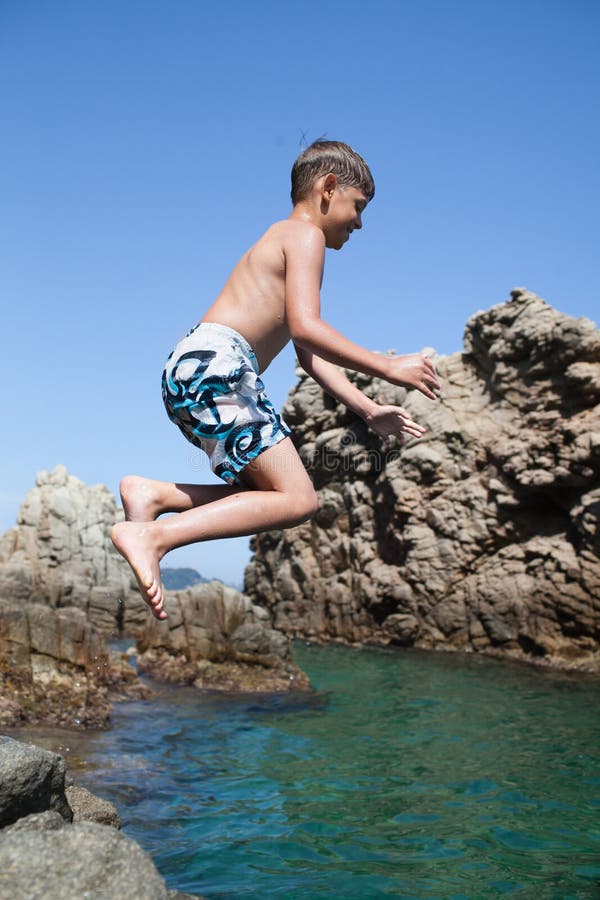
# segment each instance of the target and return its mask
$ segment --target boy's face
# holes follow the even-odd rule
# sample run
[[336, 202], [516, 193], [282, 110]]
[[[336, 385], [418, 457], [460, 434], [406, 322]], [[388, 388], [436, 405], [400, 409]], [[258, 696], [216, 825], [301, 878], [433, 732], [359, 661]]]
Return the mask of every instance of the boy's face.
[[336, 184], [330, 194], [329, 204], [324, 232], [326, 240], [326, 247], [338, 250], [347, 242], [353, 230], [362, 228], [361, 216], [368, 202], [363, 192], [355, 187]]

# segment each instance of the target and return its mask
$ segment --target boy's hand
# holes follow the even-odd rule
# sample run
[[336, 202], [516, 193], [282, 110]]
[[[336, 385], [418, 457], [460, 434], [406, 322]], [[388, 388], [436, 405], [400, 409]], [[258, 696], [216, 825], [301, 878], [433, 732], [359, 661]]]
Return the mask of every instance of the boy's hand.
[[412, 420], [404, 408], [391, 405], [380, 405], [365, 417], [366, 424], [387, 441], [393, 436], [403, 441], [403, 434], [408, 434], [419, 439], [425, 433], [426, 429]]
[[385, 379], [391, 383], [408, 388], [415, 388], [431, 399], [437, 399], [437, 395], [433, 391], [441, 389], [433, 364], [422, 352], [408, 355], [387, 358], [386, 374]]

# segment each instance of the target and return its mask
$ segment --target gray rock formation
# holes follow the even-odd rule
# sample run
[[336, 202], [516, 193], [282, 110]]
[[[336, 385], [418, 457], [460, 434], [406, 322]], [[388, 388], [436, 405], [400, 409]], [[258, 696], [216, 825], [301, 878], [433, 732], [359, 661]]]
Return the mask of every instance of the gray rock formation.
[[120, 820], [114, 806], [83, 789], [72, 786], [65, 790], [65, 765], [62, 757], [43, 749], [0, 736], [0, 897], [12, 900], [45, 900], [49, 898], [124, 897], [145, 900], [172, 900], [193, 896], [169, 890], [149, 857], [136, 842], [119, 832]]
[[245, 588], [252, 601], [270, 609], [274, 626], [292, 635], [315, 639], [485, 651], [555, 664], [593, 668], [598, 666], [600, 623], [600, 333], [591, 321], [563, 315], [526, 290], [516, 289], [511, 300], [474, 315], [466, 325], [464, 351], [435, 361], [444, 386], [441, 401], [434, 403], [419, 395], [358, 374], [351, 377], [371, 397], [405, 406], [413, 418], [429, 428], [425, 438], [391, 449], [302, 373], [283, 412], [321, 497], [316, 519], [286, 532], [272, 532], [254, 537], [254, 556], [246, 572]]
[[65, 793], [65, 762], [58, 754], [16, 741], [0, 735], [0, 829], [23, 817], [49, 810], [56, 812], [66, 821], [71, 821], [72, 815]]
[[17, 900], [47, 900], [51, 898], [76, 898], [109, 896], [135, 898], [139, 900], [166, 900], [169, 896], [165, 883], [149, 857], [136, 842], [111, 827], [94, 823], [85, 822], [54, 830], [39, 831], [27, 829], [0, 835], [0, 896]]
[[122, 511], [108, 489], [102, 485], [88, 486], [67, 472], [66, 467], [58, 465], [51, 473], [38, 472], [35, 487], [27, 496], [20, 509], [16, 526], [0, 538], [0, 597], [12, 603], [41, 603], [55, 608], [75, 606], [85, 612], [87, 620], [105, 634], [116, 633], [123, 630], [131, 634], [143, 625], [147, 611], [129, 567], [112, 546], [109, 535], [113, 524], [122, 518]]
[[193, 684], [198, 687], [224, 691], [287, 691], [293, 689], [310, 689], [308, 679], [300, 669], [291, 662], [289, 639], [271, 627], [268, 611], [251, 604], [250, 600], [235, 589], [215, 581], [196, 585], [185, 591], [168, 594], [167, 599], [168, 620], [162, 621], [149, 617], [137, 643], [139, 670], [173, 682]]
[[[143, 635], [140, 668], [157, 676], [218, 689], [277, 690], [308, 686], [306, 677], [289, 661], [289, 639], [271, 628], [265, 612], [254, 608], [240, 593], [217, 582], [202, 584], [180, 594], [167, 591], [166, 606], [170, 616], [162, 630], [143, 602], [129, 568], [110, 542], [110, 529], [123, 515], [109, 491], [101, 485], [88, 487], [60, 466], [51, 473], [42, 472], [20, 508], [17, 526], [0, 538], [0, 724], [9, 727], [28, 721], [64, 725], [101, 726], [108, 720], [111, 700], [150, 694], [122, 654], [108, 652], [104, 637], [121, 633]], [[183, 676], [175, 677], [183, 662]]]
[[102, 635], [86, 619], [86, 615], [81, 609], [68, 607], [56, 609], [41, 604], [25, 605], [0, 601], [0, 726], [8, 727], [28, 722], [45, 722], [49, 724], [92, 727], [104, 725], [109, 717], [112, 700], [124, 697], [145, 697], [151, 693], [122, 654], [108, 651]]
[[73, 822], [94, 822], [98, 824], [107, 825], [117, 829], [121, 829], [121, 819], [114, 804], [93, 794], [86, 789], [75, 785], [70, 785], [65, 789], [66, 798], [73, 815]]

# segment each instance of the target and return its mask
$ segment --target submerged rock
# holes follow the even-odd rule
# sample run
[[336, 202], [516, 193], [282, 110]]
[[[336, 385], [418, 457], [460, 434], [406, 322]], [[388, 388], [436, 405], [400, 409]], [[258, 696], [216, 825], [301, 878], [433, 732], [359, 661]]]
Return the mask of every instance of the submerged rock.
[[563, 315], [526, 290], [516, 289], [511, 300], [474, 315], [466, 325], [464, 352], [434, 359], [444, 388], [438, 402], [362, 375], [349, 376], [368, 396], [400, 405], [429, 430], [421, 440], [390, 448], [303, 372], [283, 411], [293, 429], [295, 442], [319, 492], [320, 506], [314, 520], [289, 530], [264, 533], [253, 539], [254, 555], [246, 571], [245, 589], [252, 601], [271, 610], [274, 626], [287, 634], [322, 641], [368, 642], [499, 653], [556, 665], [598, 668], [600, 649], [600, 332], [591, 321]]

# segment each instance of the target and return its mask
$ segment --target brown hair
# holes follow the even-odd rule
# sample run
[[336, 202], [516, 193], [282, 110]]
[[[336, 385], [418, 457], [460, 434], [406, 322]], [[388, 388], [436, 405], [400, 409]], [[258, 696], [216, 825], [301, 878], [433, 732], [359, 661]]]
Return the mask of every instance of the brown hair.
[[294, 205], [304, 199], [309, 193], [314, 183], [320, 176], [331, 173], [335, 174], [340, 185], [357, 187], [370, 202], [375, 192], [375, 184], [368, 166], [362, 157], [347, 144], [336, 141], [317, 140], [307, 147], [296, 160], [292, 168], [291, 177], [291, 198]]

